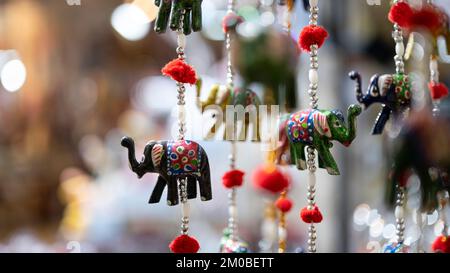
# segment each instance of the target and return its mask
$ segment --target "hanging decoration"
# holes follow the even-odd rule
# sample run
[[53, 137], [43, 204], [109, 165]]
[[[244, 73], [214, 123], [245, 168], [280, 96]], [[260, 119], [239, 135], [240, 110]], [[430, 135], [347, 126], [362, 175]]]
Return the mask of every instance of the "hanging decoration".
[[[310, 83], [308, 93], [310, 96], [310, 108], [290, 115], [286, 122], [281, 125], [285, 128], [286, 135], [284, 144], [280, 145], [277, 154], [277, 158], [280, 158], [286, 148], [286, 139], [288, 140], [290, 149], [290, 163], [296, 165], [298, 169], [303, 170], [307, 168], [309, 172], [308, 181], [308, 205], [302, 209], [300, 215], [302, 220], [310, 225], [308, 229], [308, 252], [312, 253], [316, 252], [316, 241], [317, 237], [315, 225], [321, 222], [323, 217], [315, 201], [316, 183], [316, 179], [315, 175], [316, 169], [315, 159], [317, 149], [319, 161], [319, 167], [327, 169], [328, 173], [332, 175], [339, 175], [339, 170], [329, 150], [332, 145], [330, 140], [336, 140], [347, 146], [352, 142], [356, 135], [356, 126], [355, 122], [356, 118], [361, 112], [361, 108], [357, 105], [351, 105], [348, 110], [348, 127], [346, 127], [343, 114], [338, 110], [319, 110], [317, 93], [319, 80], [318, 73], [318, 50], [324, 43], [329, 34], [323, 27], [318, 25], [318, 13], [319, 9], [317, 0], [310, 0], [310, 24], [302, 29], [299, 39], [299, 47], [310, 54], [310, 62], [309, 79]], [[307, 151], [307, 155], [305, 157], [305, 147]]]
[[425, 32], [430, 38], [431, 51], [429, 67], [430, 71], [430, 79], [428, 86], [434, 107], [432, 112], [439, 112], [439, 102], [448, 95], [448, 90], [447, 86], [439, 81], [438, 60], [439, 51], [438, 48], [438, 38], [443, 37], [448, 41], [450, 41], [449, 19], [448, 16], [443, 9], [433, 4], [433, 0], [428, 0], [419, 8], [413, 8], [405, 1], [399, 1], [392, 6], [389, 15], [389, 20], [398, 25], [410, 33], [410, 39], [407, 47], [411, 47], [414, 40], [413, 32]]
[[[292, 202], [286, 197], [290, 182], [287, 176], [271, 161], [269, 156], [268, 161], [256, 169], [253, 174], [253, 186], [259, 191], [268, 197], [265, 208], [262, 229], [263, 238], [260, 243], [261, 250], [264, 252], [271, 251], [276, 242], [275, 241], [278, 236], [278, 252], [283, 253], [286, 248], [286, 243], [287, 235], [285, 214], [291, 210]], [[281, 194], [279, 198], [275, 200], [274, 196], [279, 194]], [[279, 219], [278, 224], [278, 235], [277, 232], [277, 219]], [[278, 209], [280, 213], [276, 213]]]
[[201, 28], [201, 0], [184, 0], [174, 1], [156, 0], [155, 4], [160, 7], [154, 30], [159, 33], [165, 32], [170, 18], [170, 28], [177, 32], [177, 50], [178, 58], [168, 63], [162, 70], [162, 74], [171, 78], [176, 82], [178, 94], [178, 136], [176, 140], [158, 141], [150, 141], [145, 147], [143, 159], [139, 162], [135, 159], [135, 146], [132, 138], [124, 137], [120, 143], [128, 149], [128, 156], [131, 169], [140, 179], [145, 173], [152, 172], [159, 174], [156, 185], [148, 203], [158, 203], [165, 187], [167, 186], [167, 205], [174, 206], [181, 202], [182, 214], [181, 235], [174, 239], [169, 246], [170, 250], [175, 253], [194, 253], [198, 251], [200, 246], [197, 240], [189, 235], [189, 226], [190, 206], [188, 200], [197, 197], [197, 182], [199, 183], [200, 193], [202, 201], [212, 200], [210, 169], [207, 155], [203, 148], [196, 142], [185, 139], [186, 128], [185, 91], [185, 84], [194, 84], [198, 81], [194, 68], [186, 63], [184, 50], [186, 45], [186, 36], [193, 30], [198, 32]]

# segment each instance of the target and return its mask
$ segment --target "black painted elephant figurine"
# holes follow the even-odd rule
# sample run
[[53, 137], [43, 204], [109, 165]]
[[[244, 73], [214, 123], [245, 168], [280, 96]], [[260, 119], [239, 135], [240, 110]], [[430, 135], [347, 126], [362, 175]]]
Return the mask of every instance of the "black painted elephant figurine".
[[325, 168], [330, 175], [339, 175], [340, 173], [337, 165], [332, 155], [329, 150], [332, 146], [331, 140], [336, 140], [348, 147], [356, 136], [356, 118], [361, 112], [361, 107], [358, 105], [350, 105], [348, 109], [348, 128], [345, 124], [344, 116], [340, 110], [324, 110], [312, 109], [302, 110], [291, 115], [288, 120], [286, 126], [286, 134], [290, 144], [290, 156], [291, 164], [295, 164], [299, 170], [303, 170], [307, 168], [305, 156], [305, 147], [310, 146], [317, 150], [318, 154], [320, 168]]
[[372, 77], [366, 94], [363, 94], [361, 88], [361, 77], [359, 73], [353, 70], [349, 75], [352, 80], [356, 80], [356, 97], [358, 101], [365, 109], [376, 103], [382, 104], [382, 109], [378, 115], [374, 126], [371, 133], [375, 135], [382, 133], [387, 122], [392, 114], [398, 117], [401, 112], [410, 106], [412, 86], [411, 84], [410, 77], [406, 74], [389, 74], [379, 75], [377, 74]]
[[142, 159], [139, 163], [135, 157], [135, 145], [133, 139], [129, 137], [124, 137], [121, 141], [121, 145], [128, 149], [128, 156], [131, 170], [137, 174], [138, 178], [143, 177], [146, 173], [151, 172], [159, 174], [156, 185], [150, 198], [149, 203], [158, 203], [167, 184], [167, 202], [170, 207], [179, 203], [178, 190], [178, 179], [187, 179], [187, 195], [188, 199], [194, 199], [197, 195], [197, 190], [196, 183], [199, 182], [200, 193], [202, 201], [212, 200], [210, 169], [207, 155], [203, 148], [196, 142], [185, 140], [151, 141], [146, 145]]
[[450, 117], [433, 117], [432, 112], [428, 108], [419, 112], [411, 113], [407, 119], [398, 137], [394, 146], [392, 165], [387, 191], [388, 202], [392, 207], [395, 203], [396, 197], [396, 185], [407, 186], [406, 183], [410, 175], [414, 173], [419, 177], [421, 190], [422, 202], [421, 207], [423, 211], [430, 212], [438, 208], [438, 202], [437, 193], [443, 190], [450, 191], [450, 181], [449, 177], [450, 169]]
[[[208, 139], [212, 138], [223, 123], [226, 112], [226, 107], [230, 105], [235, 107], [238, 106], [242, 106], [242, 109], [247, 109], [250, 111], [245, 113], [243, 117], [242, 129], [237, 127], [237, 122], [233, 122], [234, 126], [233, 130], [236, 132], [241, 129], [239, 136], [234, 137], [233, 140], [244, 141], [249, 138], [253, 141], [260, 141], [259, 118], [259, 107], [262, 103], [256, 93], [249, 89], [233, 88], [223, 85], [216, 84], [212, 86], [207, 99], [204, 101], [199, 100], [201, 96], [202, 80], [200, 79], [196, 82], [197, 102], [197, 106], [202, 112], [209, 106], [218, 106], [222, 112], [222, 118], [215, 114], [215, 118], [219, 119], [213, 128], [211, 128], [206, 138]], [[253, 136], [248, 136], [250, 125], [253, 125]], [[227, 134], [227, 128], [225, 125], [224, 136], [223, 140], [227, 140], [226, 136]], [[247, 108], [249, 106], [255, 106], [251, 109]]]

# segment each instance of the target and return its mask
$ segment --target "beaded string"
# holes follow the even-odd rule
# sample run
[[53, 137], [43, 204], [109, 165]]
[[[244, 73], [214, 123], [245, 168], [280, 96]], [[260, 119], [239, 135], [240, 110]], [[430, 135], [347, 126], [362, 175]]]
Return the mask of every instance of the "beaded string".
[[[185, 98], [185, 87], [182, 82], [176, 82], [178, 95], [177, 94], [178, 103], [177, 101], [178, 113], [178, 140], [184, 140], [186, 131], [186, 121]], [[181, 229], [181, 235], [188, 235], [189, 225], [190, 205], [188, 201], [187, 195], [186, 184], [186, 178], [178, 179], [179, 185], [179, 190], [181, 206], [182, 210]], [[186, 44], [186, 37], [183, 31], [183, 24], [184, 20], [185, 10], [183, 10], [180, 19], [182, 23], [180, 27], [177, 32], [177, 46], [176, 51], [180, 60], [185, 60], [185, 55], [184, 51]]]
[[[318, 99], [317, 95], [318, 85], [318, 45], [311, 45], [310, 52], [310, 60], [309, 81], [310, 83], [308, 92], [310, 100], [310, 106], [313, 110], [318, 108]], [[311, 146], [307, 146], [307, 156], [308, 182], [307, 195], [308, 207], [307, 205], [308, 210], [313, 210], [315, 206], [315, 193], [316, 175], [315, 177], [316, 167], [315, 160], [316, 156], [314, 148]], [[315, 225], [312, 221], [308, 228], [308, 253], [316, 253], [316, 244], [317, 234]], [[317, 25], [318, 21], [318, 0], [310, 0], [310, 12], [309, 19], [310, 17], [309, 25]]]
[[441, 234], [443, 237], [447, 237], [448, 235], [448, 224], [447, 219], [445, 214], [445, 210], [447, 205], [449, 201], [449, 195], [447, 191], [442, 191], [438, 193], [439, 207], [439, 218], [443, 224], [443, 228]]
[[[404, 214], [405, 198], [405, 187], [397, 185], [397, 193], [395, 213], [396, 223], [396, 237], [397, 243], [402, 244], [404, 240], [405, 222]], [[395, 65], [397, 74], [404, 74], [404, 56], [405, 50], [402, 31], [401, 27], [395, 23], [393, 29], [392, 36], [395, 42], [395, 50], [396, 54], [394, 57]], [[396, 4], [399, 0], [394, 0], [392, 4]]]
[[[237, 211], [236, 200], [237, 190], [236, 185], [230, 189], [228, 196], [229, 201], [228, 208], [229, 214], [228, 223], [228, 227], [231, 241], [237, 240], [236, 236], [237, 232]], [[232, 65], [232, 55], [231, 51], [232, 39], [232, 33], [228, 30], [226, 34], [225, 44], [227, 57], [227, 88], [232, 92], [234, 92], [234, 71]], [[234, 132], [233, 138], [231, 141], [231, 152], [229, 156], [229, 165], [231, 170], [234, 170], [236, 168], [235, 164], [236, 158], [236, 147], [235, 136], [236, 132]], [[227, 14], [231, 14], [235, 12], [235, 0], [228, 0], [227, 10]]]
[[[280, 211], [279, 221], [278, 228], [278, 241], [279, 239], [278, 246], [278, 253], [283, 253], [286, 251], [287, 241], [286, 218], [286, 214], [284, 211]], [[280, 198], [286, 198], [287, 194], [286, 190], [280, 194]]]

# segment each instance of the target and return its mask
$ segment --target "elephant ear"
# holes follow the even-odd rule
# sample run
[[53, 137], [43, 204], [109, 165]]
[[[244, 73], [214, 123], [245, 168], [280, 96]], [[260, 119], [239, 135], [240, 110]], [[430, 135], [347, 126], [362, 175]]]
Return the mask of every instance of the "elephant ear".
[[332, 137], [330, 128], [328, 123], [327, 116], [326, 114], [322, 113], [317, 111], [313, 116], [314, 127], [318, 132], [320, 135], [324, 135], [329, 138], [331, 138]]
[[230, 95], [230, 90], [227, 86], [221, 85], [220, 85], [217, 93], [216, 100], [215, 104], [217, 105], [221, 105], [225, 103]]
[[161, 161], [162, 156], [164, 152], [164, 150], [163, 145], [158, 143], [159, 144], [155, 144], [152, 149], [151, 154], [153, 165], [155, 168], [159, 168]]

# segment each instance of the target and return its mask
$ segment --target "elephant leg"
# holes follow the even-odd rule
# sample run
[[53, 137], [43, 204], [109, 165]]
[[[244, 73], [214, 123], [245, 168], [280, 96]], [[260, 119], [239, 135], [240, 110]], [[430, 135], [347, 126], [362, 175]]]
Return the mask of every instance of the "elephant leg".
[[203, 151], [204, 158], [203, 159], [202, 165], [201, 172], [200, 176], [198, 177], [200, 192], [201, 200], [203, 201], [207, 201], [212, 199], [211, 179], [210, 172], [210, 168], [209, 164], [208, 159], [205, 152]]
[[[294, 145], [295, 147], [295, 157], [296, 165], [299, 170], [305, 170], [307, 166], [306, 167], [305, 150], [305, 145], [300, 143]], [[291, 154], [291, 161], [292, 159], [293, 158]]]
[[178, 177], [174, 176], [170, 176], [172, 177], [169, 177], [168, 185], [167, 198], [167, 203], [169, 206], [173, 206], [178, 204], [179, 203], [178, 190]]
[[186, 189], [187, 187], [187, 193], [188, 199], [195, 199], [197, 196], [197, 187], [196, 182], [197, 184], [197, 178], [194, 176], [189, 176], [185, 179], [187, 179], [187, 184]]
[[318, 164], [319, 168], [326, 169], [327, 166], [325, 164], [321, 157], [319, 155], [318, 160]]
[[391, 112], [391, 108], [390, 108], [385, 105], [382, 108], [381, 112], [379, 113], [374, 126], [372, 130], [372, 134], [374, 135], [378, 135], [382, 133], [386, 124], [390, 117]]
[[159, 175], [155, 186], [149, 200], [149, 203], [153, 204], [154, 203], [159, 203], [163, 192], [167, 184], [167, 181], [160, 175]]
[[325, 142], [320, 142], [319, 145], [316, 145], [316, 150], [317, 148], [319, 158], [319, 162], [322, 161], [323, 166], [326, 168], [327, 172], [331, 175], [339, 175], [340, 173], [337, 164], [334, 159], [328, 147]]

